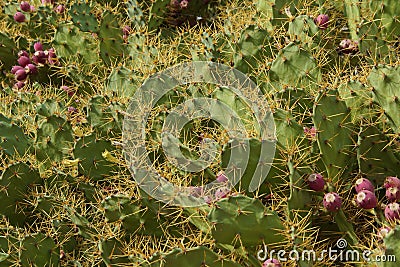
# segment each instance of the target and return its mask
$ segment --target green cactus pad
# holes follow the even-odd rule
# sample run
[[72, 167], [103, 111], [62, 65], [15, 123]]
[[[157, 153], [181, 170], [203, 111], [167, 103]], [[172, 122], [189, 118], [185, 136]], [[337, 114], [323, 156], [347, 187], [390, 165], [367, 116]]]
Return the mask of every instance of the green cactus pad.
[[101, 241], [98, 246], [99, 246], [99, 250], [101, 254], [101, 256], [104, 262], [108, 266], [113, 266], [126, 263], [130, 263], [131, 261], [128, 256], [129, 255], [124, 254], [124, 249], [122, 246], [121, 242], [114, 238], [109, 239]]
[[57, 28], [53, 41], [53, 45], [56, 51], [56, 55], [67, 60], [77, 60], [78, 62], [82, 61], [87, 64], [91, 64], [97, 62], [99, 57], [98, 54], [99, 49], [98, 44], [93, 36], [89, 33], [81, 32], [78, 28], [73, 25], [67, 24], [60, 24]]
[[373, 92], [372, 90], [374, 101], [376, 102], [382, 107], [386, 115], [389, 119], [391, 123], [393, 131], [400, 134], [400, 89], [399, 85], [400, 81], [400, 67], [379, 66], [373, 69], [368, 78], [369, 83], [373, 86]]
[[31, 139], [26, 135], [24, 133], [22, 129], [0, 114], [0, 129], [1, 127], [0, 136], [0, 150], [11, 156], [15, 156], [17, 154], [21, 156], [30, 151], [32, 143]]
[[320, 42], [320, 31], [317, 25], [315, 24], [313, 19], [308, 16], [304, 15], [303, 15], [296, 17], [294, 20], [289, 23], [288, 34], [291, 38], [292, 41], [298, 40], [303, 43], [305, 44], [309, 44], [310, 47], [314, 47], [316, 43], [318, 45]]
[[283, 241], [284, 238], [281, 232], [284, 228], [283, 224], [277, 214], [264, 206], [259, 200], [240, 195], [228, 197], [217, 202], [208, 216], [209, 220], [214, 226], [212, 233], [213, 238], [219, 243], [233, 245], [238, 247], [242, 245], [246, 247], [251, 247], [263, 244], [271, 244]]
[[118, 23], [118, 17], [112, 13], [108, 12], [103, 13], [103, 18], [100, 27], [99, 36], [101, 41], [100, 44], [100, 55], [104, 62], [108, 65], [117, 61], [124, 55], [125, 51], [123, 37], [123, 33], [121, 28]]
[[87, 118], [92, 127], [94, 128], [103, 136], [111, 135], [112, 136], [121, 133], [123, 116], [118, 112], [126, 109], [123, 106], [117, 103], [108, 103], [105, 97], [101, 96], [93, 96], [89, 101], [89, 106]]
[[25, 237], [22, 243], [20, 258], [21, 266], [58, 266], [59, 263], [60, 251], [59, 247], [57, 246], [52, 238], [45, 235], [46, 234], [38, 233], [31, 236]]
[[268, 31], [260, 28], [252, 24], [242, 31], [240, 39], [237, 43], [233, 59], [234, 63], [234, 67], [242, 72], [246, 73], [250, 73], [254, 70], [257, 69], [260, 64], [264, 64], [265, 61], [273, 57], [274, 51]]
[[111, 142], [105, 140], [97, 139], [95, 135], [93, 134], [80, 138], [76, 143], [73, 152], [75, 159], [80, 159], [79, 166], [79, 172], [89, 177], [95, 181], [101, 180], [112, 174], [116, 168], [115, 163], [109, 162], [103, 157], [103, 153], [107, 151], [110, 152], [115, 149], [111, 144]]
[[264, 17], [268, 18], [273, 26], [278, 26], [283, 24], [289, 20], [288, 14], [285, 14], [285, 9], [289, 10], [291, 15], [295, 15], [296, 11], [296, 8], [299, 8], [298, 0], [257, 0], [257, 11]]
[[350, 111], [347, 107], [344, 101], [340, 99], [337, 90], [327, 90], [321, 92], [317, 97], [314, 105], [313, 114], [314, 125], [317, 131], [317, 138], [318, 144], [322, 158], [328, 174], [328, 178], [335, 182], [340, 180], [340, 175], [341, 171], [351, 169], [352, 164], [354, 157], [352, 150], [354, 149], [354, 143], [352, 137], [354, 125], [351, 122], [351, 118]]
[[48, 159], [59, 162], [68, 154], [73, 142], [72, 128], [69, 122], [62, 118], [54, 115], [46, 118], [39, 126], [37, 133], [35, 144], [36, 156], [39, 161], [44, 161]]
[[8, 218], [11, 224], [20, 226], [23, 225], [26, 219], [26, 214], [24, 202], [26, 195], [31, 187], [42, 182], [38, 172], [25, 163], [20, 162], [9, 166], [3, 171], [0, 182], [0, 186], [6, 189], [0, 192], [0, 201], [2, 204], [0, 208], [0, 213]]
[[304, 49], [292, 42], [280, 51], [277, 57], [272, 64], [270, 70], [270, 75], [271, 81], [278, 81], [282, 84], [284, 84], [296, 87], [299, 86], [304, 86], [313, 85], [321, 81], [321, 73], [316, 61], [308, 51]]
[[2, 65], [1, 69], [4, 70], [8, 71], [15, 64], [16, 60], [17, 47], [14, 41], [4, 33], [0, 33], [0, 63], [2, 63]]
[[203, 246], [201, 246], [183, 250], [178, 248], [176, 248], [169, 252], [164, 254], [156, 254], [148, 261], [152, 262], [150, 266], [153, 267], [174, 267], [178, 266], [193, 267], [209, 266], [218, 267], [239, 267], [243, 265], [227, 260], [223, 259], [222, 257], [208, 248]]
[[83, 2], [79, 2], [72, 5], [69, 10], [69, 14], [71, 17], [75, 25], [77, 25], [81, 31], [88, 32], [97, 32], [99, 29], [98, 23], [96, 18], [91, 12], [91, 7], [87, 4]]
[[379, 265], [381, 267], [397, 267], [398, 265], [398, 260], [400, 257], [400, 226], [398, 225], [393, 229], [385, 236], [384, 241], [385, 250], [384, 255], [381, 256], [381, 258], [385, 258], [382, 256], [386, 255], [387, 259], [395, 257], [396, 261], [390, 260], [386, 261]]
[[111, 96], [115, 96], [119, 98], [125, 98], [132, 97], [139, 85], [135, 84], [135, 80], [133, 79], [134, 73], [130, 70], [124, 67], [120, 67], [113, 69], [105, 83], [105, 87], [104, 89], [107, 94]]
[[357, 157], [359, 166], [361, 172], [367, 175], [367, 178], [376, 179], [376, 184], [382, 184], [386, 176], [396, 176], [400, 171], [400, 161], [395, 155], [387, 137], [375, 126], [368, 126], [370, 127], [361, 128], [358, 137]]

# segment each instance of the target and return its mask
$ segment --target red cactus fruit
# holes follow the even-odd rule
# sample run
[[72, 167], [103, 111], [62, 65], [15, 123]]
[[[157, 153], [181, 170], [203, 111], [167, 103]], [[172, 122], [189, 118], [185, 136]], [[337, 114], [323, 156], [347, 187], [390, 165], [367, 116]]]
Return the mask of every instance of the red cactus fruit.
[[338, 211], [341, 207], [342, 203], [342, 199], [341, 198], [337, 193], [333, 192], [325, 194], [323, 201], [323, 204], [325, 208], [329, 211]]
[[361, 190], [356, 196], [356, 202], [358, 206], [364, 209], [371, 209], [376, 207], [377, 205], [377, 199], [374, 193], [370, 191], [366, 190]]

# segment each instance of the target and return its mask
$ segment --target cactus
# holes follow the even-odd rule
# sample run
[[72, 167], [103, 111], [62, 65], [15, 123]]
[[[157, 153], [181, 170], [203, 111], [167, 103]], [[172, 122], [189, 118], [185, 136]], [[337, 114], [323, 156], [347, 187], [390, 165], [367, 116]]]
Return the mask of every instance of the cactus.
[[45, 118], [47, 119], [41, 123], [37, 132], [36, 141], [35, 139], [36, 156], [39, 161], [46, 161], [48, 158], [52, 161], [60, 161], [68, 154], [72, 144], [73, 140], [72, 132], [72, 128], [69, 122], [62, 118], [54, 115]]
[[130, 0], [126, 3], [127, 7], [127, 14], [135, 28], [137, 30], [145, 26], [144, 16], [143, 11], [137, 0]]
[[124, 255], [124, 251], [122, 245], [119, 241], [114, 238], [109, 239], [105, 240], [99, 242], [99, 250], [101, 253], [102, 258], [105, 264], [109, 265], [107, 266], [112, 266], [121, 264], [126, 263], [130, 263], [131, 261], [127, 255]]
[[261, 65], [265, 59], [272, 58], [274, 51], [268, 31], [260, 28], [254, 25], [251, 25], [242, 31], [239, 41], [237, 43], [233, 59], [234, 61], [234, 67], [242, 72], [246, 73], [250, 73]]
[[81, 32], [78, 28], [72, 25], [66, 24], [60, 24], [57, 28], [54, 37], [53, 46], [55, 47], [58, 56], [66, 60], [76, 59], [78, 62], [82, 61], [87, 64], [91, 64], [97, 62], [99, 57], [98, 54], [98, 45], [95, 41], [94, 37], [90, 34], [85, 32]]
[[119, 25], [118, 24], [118, 17], [112, 13], [108, 12], [104, 12], [99, 32], [99, 36], [101, 40], [100, 45], [100, 54], [102, 59], [107, 65], [111, 65], [111, 63], [115, 64], [115, 62], [119, 60], [123, 55], [125, 53], [125, 49], [123, 45], [124, 41], [122, 36], [123, 34]]
[[195, 267], [205, 265], [209, 266], [222, 267], [238, 267], [242, 265], [223, 258], [219, 255], [208, 248], [204, 246], [199, 246], [188, 249], [183, 250], [179, 248], [175, 248], [167, 253], [163, 254], [158, 254], [154, 255], [149, 259], [150, 263], [149, 267], [165, 267], [182, 266]]
[[[208, 216], [209, 221], [213, 224], [212, 235], [217, 243], [232, 245], [236, 247], [240, 246], [251, 247], [264, 243], [265, 244], [273, 244], [281, 241], [284, 239], [281, 232], [284, 228], [280, 219], [276, 213], [271, 211], [262, 204], [259, 200], [239, 195], [233, 196], [218, 201], [215, 207], [213, 207]], [[237, 241], [239, 237], [241, 241]]]
[[298, 40], [303, 43], [305, 44], [309, 44], [310, 47], [317, 45], [321, 42], [320, 38], [319, 29], [318, 27], [313, 20], [309, 17], [305, 15], [300, 15], [302, 16], [297, 16], [294, 20], [289, 23], [288, 34], [291, 38], [292, 41]]
[[15, 62], [15, 58], [17, 51], [17, 47], [14, 41], [8, 36], [4, 33], [0, 33], [0, 61], [2, 64], [1, 70], [8, 70], [13, 66]]
[[400, 103], [400, 90], [397, 85], [400, 81], [399, 76], [400, 72], [400, 68], [396, 67], [395, 68], [387, 66], [379, 66], [373, 69], [368, 78], [369, 83], [372, 85], [373, 89], [372, 91], [374, 100], [376, 102], [383, 108], [385, 114], [388, 118], [392, 126], [392, 130], [397, 133], [400, 133], [400, 111], [399, 107]]
[[13, 157], [17, 154], [22, 156], [29, 152], [32, 144], [32, 140], [26, 135], [24, 133], [22, 129], [16, 125], [9, 119], [0, 114], [0, 128], [2, 129], [0, 133], [0, 150], [4, 151], [7, 154]]
[[381, 264], [380, 266], [385, 267], [395, 267], [397, 263], [397, 259], [400, 258], [399, 249], [400, 231], [400, 227], [396, 226], [394, 229], [390, 230], [390, 231], [384, 238], [384, 244], [385, 246], [384, 255], [389, 255], [393, 256], [394, 255], [396, 259], [395, 261], [388, 261]]
[[42, 182], [37, 171], [33, 169], [27, 164], [22, 162], [19, 162], [9, 166], [3, 171], [0, 182], [4, 190], [0, 192], [0, 201], [3, 203], [0, 210], [1, 214], [8, 218], [9, 222], [13, 225], [22, 226], [27, 218], [27, 213], [29, 210], [24, 201], [28, 193], [30, 188], [37, 184], [41, 184]]
[[257, 5], [257, 9], [261, 16], [269, 19], [273, 26], [279, 26], [283, 24], [289, 20], [296, 12], [296, 10], [299, 6], [298, 0], [267, 0], [269, 1], [263, 0], [258, 0]]
[[102, 96], [94, 96], [90, 99], [89, 104], [88, 113], [87, 117], [88, 121], [93, 128], [97, 130], [98, 133], [104, 136], [110, 135], [108, 136], [116, 135], [121, 133], [122, 123], [122, 115], [118, 112], [124, 110], [123, 106], [117, 103], [108, 104], [106, 98]]
[[99, 29], [98, 23], [96, 17], [92, 14], [91, 9], [91, 7], [87, 4], [83, 2], [77, 2], [79, 3], [75, 3], [70, 7], [69, 12], [68, 12], [72, 19], [75, 25], [77, 25], [81, 31], [86, 32], [97, 32]]
[[135, 81], [133, 77], [134, 73], [130, 70], [124, 67], [115, 68], [110, 74], [106, 81], [104, 90], [107, 95], [111, 96], [115, 96], [119, 98], [123, 98], [132, 97], [136, 90]]
[[103, 153], [113, 151], [114, 147], [112, 146], [110, 141], [99, 139], [93, 134], [91, 135], [83, 136], [76, 142], [74, 147], [73, 152], [75, 159], [79, 159], [79, 172], [89, 177], [94, 181], [97, 181], [103, 179], [107, 176], [112, 175], [113, 170], [115, 170], [115, 163], [109, 162], [103, 157]]
[[292, 42], [286, 46], [286, 47], [279, 51], [279, 54], [273, 62], [271, 66], [269, 76], [270, 74], [271, 81], [278, 81], [282, 84], [284, 84], [296, 87], [299, 86], [308, 86], [313, 85], [321, 81], [321, 73], [319, 69], [315, 60], [307, 50], [305, 50]]
[[37, 234], [25, 237], [22, 241], [21, 248], [20, 261], [23, 266], [57, 266], [59, 263], [60, 251], [52, 238], [47, 236], [42, 233], [37, 233]]
[[322, 155], [322, 159], [327, 171], [328, 178], [335, 182], [339, 181], [341, 172], [347, 168], [347, 171], [351, 170], [353, 155], [352, 157], [353, 143], [352, 137], [354, 126], [351, 122], [350, 110], [347, 107], [344, 101], [340, 99], [337, 90], [326, 90], [319, 94], [316, 99], [313, 111], [314, 116], [313, 117], [314, 124], [317, 130], [317, 139], [319, 148]]
[[376, 179], [378, 184], [383, 181], [384, 178], [389, 175], [397, 175], [400, 170], [400, 159], [396, 157], [387, 137], [375, 126], [370, 126], [366, 127], [362, 127], [358, 135], [358, 139], [357, 158], [360, 171], [372, 179]]

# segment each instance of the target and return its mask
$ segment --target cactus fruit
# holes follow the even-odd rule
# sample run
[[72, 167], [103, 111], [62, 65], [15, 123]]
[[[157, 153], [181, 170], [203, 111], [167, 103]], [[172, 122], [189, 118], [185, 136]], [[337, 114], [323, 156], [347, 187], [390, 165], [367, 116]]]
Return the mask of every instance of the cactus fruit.
[[384, 187], [387, 189], [391, 187], [395, 187], [400, 188], [400, 179], [396, 177], [390, 176], [388, 178], [387, 176], [384, 183]]
[[356, 41], [348, 39], [344, 39], [339, 43], [338, 50], [340, 53], [353, 55], [354, 54], [358, 52], [358, 41]]
[[29, 3], [25, 1], [22, 1], [20, 4], [20, 9], [25, 12], [29, 12], [31, 11], [31, 7]]
[[24, 69], [16, 71], [15, 75], [15, 79], [18, 81], [23, 81], [27, 78], [27, 74], [25, 70], [26, 69]]
[[322, 175], [318, 173], [314, 173], [309, 175], [307, 181], [309, 186], [311, 190], [318, 191], [323, 191], [325, 186], [325, 181]]
[[40, 42], [36, 42], [34, 45], [34, 50], [37, 51], [43, 51], [43, 46]]
[[21, 67], [24, 67], [31, 63], [31, 62], [29, 58], [30, 57], [22, 56], [20, 58], [19, 56], [18, 63]]
[[26, 19], [25, 15], [21, 12], [16, 12], [14, 16], [14, 20], [17, 22], [21, 23], [25, 21]]
[[55, 9], [56, 13], [60, 14], [64, 13], [65, 10], [65, 6], [63, 5], [58, 5]]
[[392, 202], [400, 200], [400, 187], [390, 187], [386, 188], [386, 194], [385, 194], [388, 201]]
[[323, 203], [324, 207], [329, 211], [333, 212], [337, 211], [341, 208], [342, 204], [342, 198], [335, 192], [329, 192], [331, 193], [326, 193], [324, 196]]
[[365, 178], [360, 178], [356, 180], [355, 185], [354, 187], [356, 192], [358, 193], [363, 190], [368, 190], [366, 191], [374, 192], [375, 189], [374, 186], [371, 181]]
[[370, 191], [366, 190], [360, 190], [356, 196], [356, 202], [358, 206], [364, 209], [371, 209], [376, 207], [377, 205], [377, 199], [374, 193]]
[[264, 260], [262, 267], [281, 267], [280, 261], [276, 259], [269, 259], [265, 261]]
[[384, 211], [385, 217], [388, 221], [394, 221], [400, 219], [400, 207], [399, 203], [393, 202], [394, 203], [389, 203], [386, 207]]
[[392, 229], [393, 228], [387, 227], [389, 226], [386, 226], [379, 228], [377, 232], [378, 232], [377, 234], [379, 238], [383, 239], [389, 234]]
[[315, 23], [319, 28], [324, 30], [328, 28], [329, 20], [329, 16], [325, 14], [321, 14], [317, 16], [314, 21]]

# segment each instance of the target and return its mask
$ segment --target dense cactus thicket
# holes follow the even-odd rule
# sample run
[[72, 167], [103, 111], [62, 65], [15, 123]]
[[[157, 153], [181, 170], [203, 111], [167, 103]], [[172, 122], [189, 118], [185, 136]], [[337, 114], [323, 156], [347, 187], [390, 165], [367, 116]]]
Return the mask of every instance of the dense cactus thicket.
[[[0, 0], [0, 266], [194, 266], [269, 266], [373, 266], [400, 267], [400, 70], [400, 6], [397, 0], [345, 1], [314, 0], [310, 1], [289, 0], [221, 1], [208, 0], [50, 1], [45, 0], [17, 1]], [[143, 133], [148, 157], [153, 168], [162, 176], [172, 183], [190, 188], [192, 197], [205, 197], [202, 185], [215, 181], [221, 186], [203, 200], [207, 203], [193, 208], [168, 205], [148, 195], [133, 178], [138, 174], [124, 156], [124, 123], [131, 98], [146, 80], [154, 74], [174, 65], [194, 61], [204, 61], [224, 64], [244, 73], [258, 86], [262, 94], [258, 95], [271, 109], [276, 131], [276, 148], [271, 168], [265, 176], [256, 170], [263, 159], [259, 125], [249, 104], [228, 87], [211, 84], [181, 84], [160, 98], [152, 108]], [[234, 120], [247, 131], [248, 158], [239, 183], [229, 188], [226, 170], [237, 146], [221, 121], [197, 117], [184, 125], [179, 136], [181, 146], [173, 148], [175, 139], [166, 139], [163, 132], [170, 111], [193, 98], [208, 98], [224, 105], [210, 112]], [[323, 251], [336, 246], [339, 253], [370, 250], [370, 263], [362, 258], [349, 260], [326, 256], [319, 259], [289, 258], [283, 260], [275, 255], [260, 258], [260, 250], [314, 251], [319, 257]], [[201, 151], [211, 138], [218, 153], [209, 166], [194, 173], [176, 167], [168, 155], [172, 154], [193, 160], [204, 159]], [[263, 182], [253, 191], [252, 178], [259, 175]], [[390, 258], [385, 262], [373, 262], [379, 255]], [[195, 73], [201, 77], [209, 75], [209, 68]], [[338, 239], [347, 242], [347, 246], [339, 247]]]

